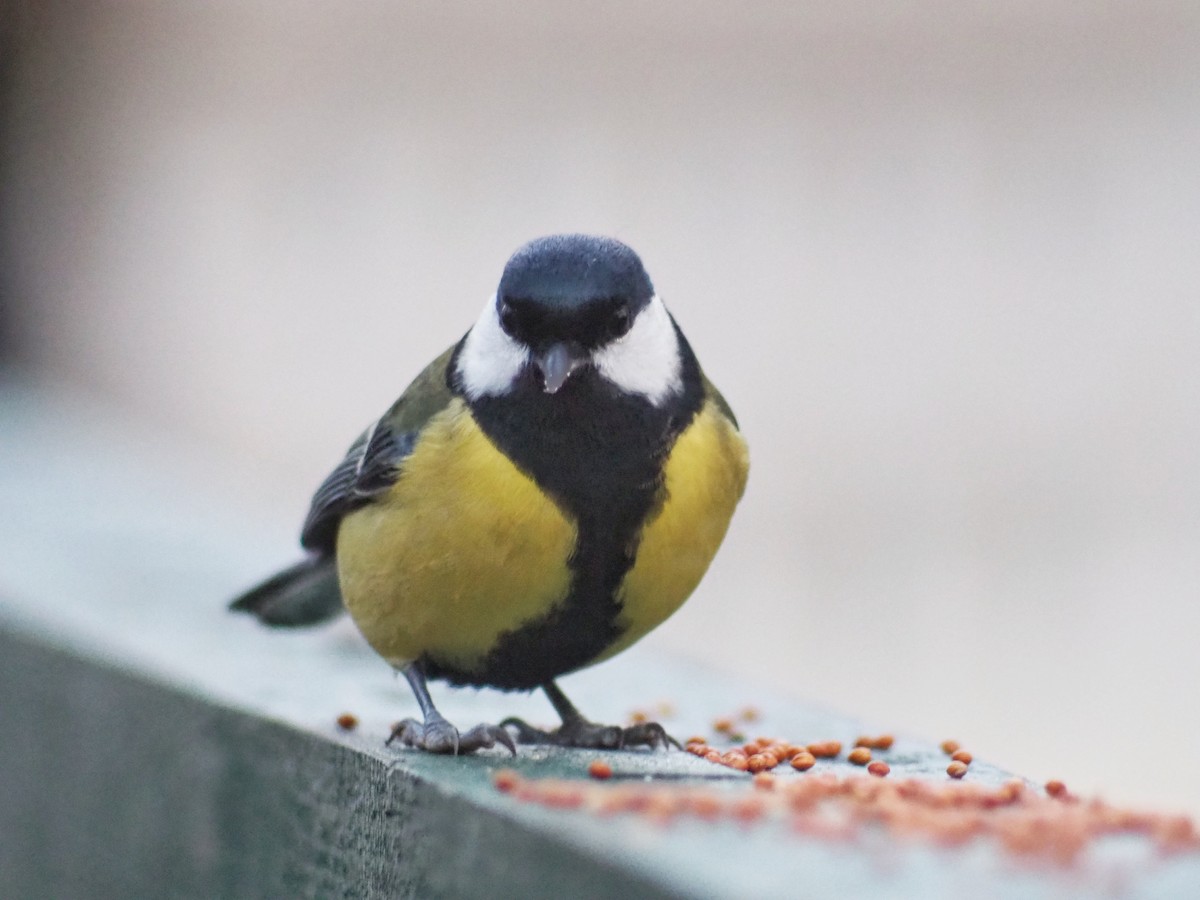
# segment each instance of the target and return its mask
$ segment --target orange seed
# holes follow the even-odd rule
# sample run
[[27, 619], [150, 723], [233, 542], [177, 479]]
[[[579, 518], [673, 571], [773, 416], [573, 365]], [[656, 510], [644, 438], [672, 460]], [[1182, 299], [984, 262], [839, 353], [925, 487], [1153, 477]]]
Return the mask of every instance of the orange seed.
[[791, 766], [798, 771], [806, 771], [815, 765], [816, 759], [814, 755], [807, 751], [801, 751], [792, 756], [791, 761]]

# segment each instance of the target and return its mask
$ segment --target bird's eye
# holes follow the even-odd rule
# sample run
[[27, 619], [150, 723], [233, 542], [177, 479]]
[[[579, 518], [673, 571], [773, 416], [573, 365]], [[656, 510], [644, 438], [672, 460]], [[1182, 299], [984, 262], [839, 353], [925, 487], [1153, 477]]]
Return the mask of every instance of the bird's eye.
[[612, 332], [614, 337], [621, 337], [628, 333], [632, 325], [633, 319], [631, 312], [627, 307], [620, 307], [612, 313], [611, 326]]
[[517, 317], [516, 312], [508, 301], [506, 300], [500, 302], [498, 312], [498, 316], [501, 327], [505, 332], [511, 336], [517, 326]]

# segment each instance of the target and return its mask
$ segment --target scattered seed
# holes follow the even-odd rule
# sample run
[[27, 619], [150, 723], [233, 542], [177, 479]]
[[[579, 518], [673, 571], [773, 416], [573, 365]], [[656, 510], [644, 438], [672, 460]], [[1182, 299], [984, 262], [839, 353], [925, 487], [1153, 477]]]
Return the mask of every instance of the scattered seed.
[[338, 716], [336, 720], [337, 725], [343, 730], [348, 731], [354, 730], [358, 724], [358, 719], [354, 714], [346, 712]]
[[753, 754], [747, 758], [747, 769], [753, 773], [757, 773], [762, 772], [771, 767], [767, 760], [766, 756], [762, 754]]
[[860, 736], [856, 741], [854, 747], [863, 747], [874, 750], [889, 750], [893, 744], [894, 740], [892, 735], [887, 734], [874, 737], [868, 736]]
[[1059, 780], [1055, 779], [1047, 782], [1044, 786], [1045, 791], [1050, 797], [1058, 799], [1063, 798], [1067, 795], [1067, 789], [1065, 784]]
[[849, 752], [847, 758], [850, 763], [861, 766], [867, 765], [871, 760], [871, 750], [865, 747], [860, 747], [855, 748]]
[[968, 766], [973, 762], [973, 757], [971, 753], [965, 750], [955, 750], [951, 757], [955, 761], [961, 762]]
[[717, 796], [712, 793], [699, 791], [689, 797], [686, 806], [697, 817], [708, 820], [713, 820], [719, 817], [722, 811], [722, 805]]
[[812, 743], [807, 746], [807, 751], [817, 758], [835, 758], [840, 754], [842, 747], [841, 743], [837, 741], [826, 741], [822, 742]]
[[960, 761], [952, 761], [947, 767], [946, 771], [949, 776], [956, 779], [961, 779], [966, 773], [968, 768], [966, 764]]
[[791, 757], [790, 763], [793, 768], [799, 771], [806, 771], [815, 765], [816, 759], [813, 754], [805, 750], [797, 753]]
[[747, 824], [762, 817], [766, 810], [766, 804], [762, 795], [752, 795], [742, 796], [733, 802], [731, 810], [735, 818]]
[[876, 760], [872, 762], [868, 765], [867, 770], [870, 774], [879, 777], [886, 777], [890, 772], [890, 766], [885, 762]]
[[496, 788], [503, 793], [510, 793], [517, 787], [520, 782], [520, 777], [513, 769], [501, 769], [494, 773], [493, 778], [493, 784]]
[[945, 740], [940, 745], [943, 752], [947, 755], [952, 755], [960, 749], [960, 745], [957, 741], [951, 740]]
[[590, 777], [597, 780], [606, 780], [612, 777], [613, 773], [613, 769], [607, 761], [600, 759], [595, 759], [589, 765], [587, 770]]
[[766, 772], [760, 772], [753, 777], [753, 784], [755, 788], [762, 790], [770, 790], [774, 789], [776, 782], [776, 776]]
[[[633, 814], [663, 825], [684, 814], [708, 821], [731, 818], [749, 827], [761, 819], [790, 815], [796, 831], [814, 840], [845, 842], [856, 840], [864, 824], [873, 823], [897, 836], [908, 836], [951, 848], [977, 837], [990, 837], [1011, 854], [1071, 867], [1092, 842], [1119, 831], [1136, 834], [1151, 842], [1161, 854], [1200, 853], [1200, 834], [1191, 818], [1118, 809], [1096, 800], [1065, 803], [1030, 790], [1017, 778], [995, 788], [979, 784], [854, 776], [841, 778], [832, 772], [787, 779], [759, 772], [753, 780], [755, 790], [739, 792], [653, 783], [611, 783], [574, 779], [524, 779], [509, 768], [493, 773], [494, 787], [520, 801], [562, 810], [587, 809], [598, 815]], [[874, 775], [888, 765], [877, 760], [867, 770]], [[796, 753], [793, 762], [812, 754]], [[952, 759], [950, 767], [967, 765]]]

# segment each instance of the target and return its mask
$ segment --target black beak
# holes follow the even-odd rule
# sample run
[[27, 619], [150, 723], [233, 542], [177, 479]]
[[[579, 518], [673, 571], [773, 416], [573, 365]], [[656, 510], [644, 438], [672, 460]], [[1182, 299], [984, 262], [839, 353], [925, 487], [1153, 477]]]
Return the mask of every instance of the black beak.
[[534, 362], [543, 377], [544, 391], [549, 394], [554, 394], [560, 389], [574, 371], [586, 363], [589, 356], [579, 347], [564, 343], [556, 343], [535, 355]]

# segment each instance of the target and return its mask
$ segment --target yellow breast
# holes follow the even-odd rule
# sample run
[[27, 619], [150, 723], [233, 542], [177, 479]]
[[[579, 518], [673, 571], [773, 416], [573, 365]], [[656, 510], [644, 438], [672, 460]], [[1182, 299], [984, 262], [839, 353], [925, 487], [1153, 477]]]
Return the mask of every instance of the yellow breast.
[[644, 526], [634, 565], [625, 578], [619, 591], [623, 606], [619, 623], [624, 630], [621, 639], [599, 658], [606, 659], [633, 644], [677, 610], [698, 585], [724, 537], [735, 508], [744, 491], [748, 474], [748, 447], [740, 434], [710, 399], [676, 441], [664, 469], [665, 498], [656, 515]]
[[543, 615], [567, 593], [572, 575], [566, 565], [577, 537], [573, 524], [530, 478], [514, 466], [482, 433], [462, 400], [456, 400], [427, 424], [415, 449], [403, 464], [402, 475], [384, 499], [347, 515], [340, 526], [337, 545], [339, 575], [346, 606], [369, 643], [394, 666], [428, 654], [469, 672], [480, 662], [498, 635]]

